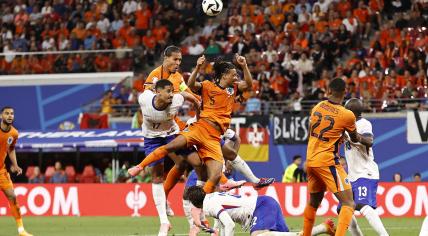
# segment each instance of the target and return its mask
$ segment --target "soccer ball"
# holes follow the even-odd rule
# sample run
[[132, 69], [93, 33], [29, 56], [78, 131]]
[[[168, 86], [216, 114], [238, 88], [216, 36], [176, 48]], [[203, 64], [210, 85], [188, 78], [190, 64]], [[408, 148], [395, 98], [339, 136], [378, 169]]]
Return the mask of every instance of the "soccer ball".
[[209, 16], [215, 16], [219, 14], [222, 10], [223, 6], [222, 0], [203, 0], [202, 3], [202, 8], [206, 15], [207, 14]]

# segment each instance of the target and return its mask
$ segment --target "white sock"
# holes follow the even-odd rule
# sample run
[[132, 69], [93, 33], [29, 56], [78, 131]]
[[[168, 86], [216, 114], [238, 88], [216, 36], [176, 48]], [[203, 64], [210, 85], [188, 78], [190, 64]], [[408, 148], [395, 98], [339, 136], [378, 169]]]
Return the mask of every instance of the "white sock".
[[205, 181], [199, 180], [197, 180], [196, 185], [197, 186], [204, 186], [205, 185]]
[[194, 226], [193, 225], [193, 219], [191, 215], [191, 209], [193, 206], [189, 200], [183, 200], [182, 203], [183, 203], [183, 207], [184, 213], [188, 221], [190, 227]]
[[419, 236], [427, 236], [428, 234], [428, 215], [423, 222]]
[[23, 233], [25, 231], [24, 227], [20, 226], [22, 227], [18, 227], [18, 233]]
[[353, 215], [350, 223], [349, 230], [350, 231], [352, 236], [363, 236], [363, 234], [357, 222], [357, 220], [355, 216], [356, 215]]
[[365, 205], [360, 211], [363, 216], [367, 219], [369, 223], [372, 227], [377, 233], [378, 235], [383, 236], [388, 236], [388, 234], [385, 228], [384, 227], [382, 222], [376, 211], [371, 207], [367, 205]]
[[152, 183], [152, 193], [155, 205], [160, 219], [160, 223], [163, 224], [169, 224], [169, 222], [166, 211], [166, 198], [164, 190], [164, 186], [163, 183], [159, 184]]
[[320, 223], [322, 224], [319, 224], [313, 227], [311, 235], [313, 236], [323, 234], [327, 232], [327, 229], [325, 224], [324, 223]]
[[250, 168], [244, 160], [243, 160], [238, 154], [235, 159], [236, 160], [231, 161], [232, 167], [236, 170], [240, 172], [247, 180], [253, 183], [257, 183], [261, 180], [260, 179], [256, 177]]

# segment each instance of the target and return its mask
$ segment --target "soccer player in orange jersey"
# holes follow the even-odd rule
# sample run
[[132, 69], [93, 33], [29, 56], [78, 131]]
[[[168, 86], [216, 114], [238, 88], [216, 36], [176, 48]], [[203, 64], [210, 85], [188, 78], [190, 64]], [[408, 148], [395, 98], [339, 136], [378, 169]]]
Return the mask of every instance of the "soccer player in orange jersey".
[[[153, 90], [157, 81], [164, 79], [169, 80], [173, 85], [173, 92], [174, 94], [182, 92], [186, 92], [194, 95], [188, 87], [185, 82], [182, 75], [178, 71], [182, 60], [182, 56], [180, 48], [173, 45], [166, 47], [163, 53], [163, 60], [162, 64], [156, 68], [150, 73], [146, 79], [143, 88]], [[179, 180], [187, 167], [187, 164], [176, 156], [174, 153], [170, 153], [169, 157], [174, 160], [175, 164], [171, 170], [168, 173], [164, 186], [164, 190], [167, 198], [169, 193]], [[181, 121], [178, 117], [175, 117], [175, 120], [181, 131], [186, 126], [185, 122]], [[167, 209], [168, 215], [175, 215], [168, 203]], [[191, 153], [188, 155], [197, 155], [192, 153]]]
[[11, 167], [10, 169], [12, 173], [22, 174], [22, 169], [18, 166], [17, 161], [15, 149], [15, 145], [18, 138], [18, 132], [12, 125], [14, 118], [14, 109], [11, 107], [5, 107], [1, 109], [0, 138], [0, 188], [4, 193], [8, 199], [11, 212], [12, 216], [15, 218], [18, 229], [19, 236], [33, 236], [25, 231], [19, 205], [17, 202], [15, 193], [14, 192], [13, 184], [10, 178], [10, 176], [6, 168], [5, 163], [6, 156], [9, 156], [11, 163]]
[[304, 225], [303, 236], [310, 236], [314, 223], [316, 211], [320, 204], [324, 196], [325, 191], [328, 190], [335, 194], [335, 195], [343, 205], [339, 215], [338, 226], [335, 235], [345, 235], [354, 212], [355, 205], [353, 199], [351, 184], [348, 179], [345, 171], [339, 162], [339, 147], [342, 141], [342, 136], [346, 130], [349, 134], [350, 138], [353, 142], [358, 142], [369, 147], [371, 144], [366, 137], [359, 135], [356, 130], [356, 116], [349, 110], [345, 109], [342, 105], [345, 93], [346, 82], [341, 78], [337, 78], [330, 81], [328, 93], [328, 99], [319, 103], [312, 109], [310, 119], [310, 135], [307, 150], [307, 167], [308, 187], [310, 194], [310, 200], [304, 211]]
[[208, 179], [204, 186], [204, 191], [208, 193], [213, 192], [222, 175], [222, 169], [224, 161], [220, 145], [220, 136], [226, 131], [230, 124], [234, 101], [237, 95], [252, 88], [252, 81], [251, 74], [248, 68], [245, 57], [236, 55], [236, 61], [243, 70], [244, 80], [240, 81], [235, 67], [231, 62], [219, 61], [215, 62], [214, 67], [214, 82], [208, 81], [201, 82], [196, 82], [196, 75], [205, 61], [205, 56], [198, 58], [196, 67], [188, 81], [189, 88], [201, 95], [203, 105], [201, 106], [200, 119], [191, 125], [187, 131], [183, 131], [172, 141], [166, 145], [158, 148], [149, 155], [138, 165], [129, 169], [128, 172], [133, 176], [137, 175], [143, 168], [151, 163], [160, 159], [167, 154], [188, 147], [195, 145], [198, 149], [198, 154], [202, 159], [206, 166], [207, 170]]

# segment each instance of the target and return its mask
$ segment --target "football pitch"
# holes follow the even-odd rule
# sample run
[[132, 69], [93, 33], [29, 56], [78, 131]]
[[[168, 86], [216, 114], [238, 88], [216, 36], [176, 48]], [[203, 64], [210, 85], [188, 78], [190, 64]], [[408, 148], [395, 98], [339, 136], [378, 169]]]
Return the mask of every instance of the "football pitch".
[[[157, 217], [143, 217], [139, 218], [123, 217], [25, 217], [24, 222], [25, 226], [28, 231], [36, 236], [124, 236], [157, 235], [159, 224]], [[409, 236], [418, 235], [423, 219], [424, 218], [412, 218], [398, 217], [396, 218], [387, 218], [383, 219], [384, 224], [390, 235], [405, 235]], [[170, 217], [173, 227], [169, 235], [187, 235], [188, 229], [188, 223], [184, 217]], [[10, 236], [17, 235], [15, 224], [13, 218], [2, 216], [0, 219], [0, 236]], [[292, 231], [298, 231], [301, 227], [304, 220], [300, 217], [287, 217], [286, 222]], [[367, 221], [363, 218], [358, 218], [358, 222], [365, 236], [376, 236], [375, 232], [371, 229]], [[235, 235], [250, 235], [248, 233], [243, 232], [237, 224]], [[318, 216], [317, 223], [321, 222], [324, 218]], [[200, 235], [209, 235], [200, 233]], [[338, 219], [334, 219], [336, 223]]]

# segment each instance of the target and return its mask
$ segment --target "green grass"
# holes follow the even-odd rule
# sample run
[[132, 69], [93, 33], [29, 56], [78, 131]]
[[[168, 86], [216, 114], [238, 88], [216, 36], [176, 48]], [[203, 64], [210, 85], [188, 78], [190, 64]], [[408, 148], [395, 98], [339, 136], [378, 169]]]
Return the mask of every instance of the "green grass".
[[[139, 218], [123, 217], [25, 217], [24, 222], [25, 226], [28, 231], [36, 236], [114, 236], [147, 235], [157, 235], [159, 224], [157, 217], [143, 217]], [[401, 217], [399, 218], [388, 218], [382, 219], [386, 228], [391, 235], [418, 235], [423, 219], [421, 218], [407, 218]], [[15, 224], [13, 218], [4, 216], [0, 218], [0, 236], [10, 236], [17, 235]], [[188, 229], [187, 220], [183, 217], [170, 217], [173, 228], [170, 235], [186, 235]], [[303, 223], [302, 217], [287, 217], [286, 221], [291, 230], [295, 231], [299, 230]], [[371, 229], [366, 220], [362, 218], [358, 218], [359, 224], [362, 229], [365, 236], [376, 236], [375, 232]], [[237, 235], [250, 235], [242, 233], [238, 225], [236, 232]], [[321, 222], [323, 218], [317, 216], [317, 222]]]

